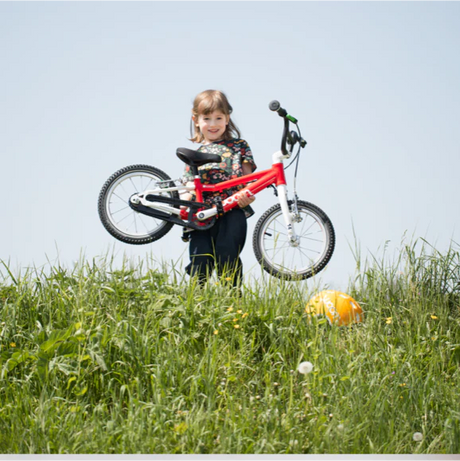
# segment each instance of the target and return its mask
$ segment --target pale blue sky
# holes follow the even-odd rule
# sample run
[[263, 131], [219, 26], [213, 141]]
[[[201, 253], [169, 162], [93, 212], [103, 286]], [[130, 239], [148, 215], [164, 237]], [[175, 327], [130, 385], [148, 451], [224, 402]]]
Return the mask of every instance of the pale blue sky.
[[[100, 224], [96, 207], [98, 192], [107, 178], [118, 168], [137, 163], [153, 164], [175, 178], [181, 175], [183, 166], [174, 154], [177, 147], [192, 145], [187, 141], [191, 103], [196, 93], [209, 88], [224, 90], [234, 108], [234, 119], [252, 148], [260, 170], [270, 167], [272, 153], [279, 148], [282, 120], [267, 109], [270, 101], [277, 98], [298, 120], [308, 144], [301, 158], [298, 193], [301, 199], [315, 203], [329, 215], [337, 233], [337, 245], [333, 259], [320, 278], [335, 288], [345, 289], [356, 267], [348, 244], [353, 242], [353, 226], [364, 255], [375, 253], [388, 239], [396, 249], [405, 232], [423, 237], [445, 249], [451, 238], [460, 242], [458, 183], [460, 156], [460, 3], [452, 2], [0, 2], [0, 133], [2, 217], [0, 255], [13, 269], [59, 261], [68, 266], [84, 252], [88, 259], [102, 255], [113, 248], [118, 254], [137, 255], [177, 261], [188, 253], [178, 228], [156, 243], [136, 248], [114, 240]], [[252, 250], [252, 230], [260, 215], [275, 202], [271, 191], [258, 196], [243, 257], [247, 274], [260, 275]]]

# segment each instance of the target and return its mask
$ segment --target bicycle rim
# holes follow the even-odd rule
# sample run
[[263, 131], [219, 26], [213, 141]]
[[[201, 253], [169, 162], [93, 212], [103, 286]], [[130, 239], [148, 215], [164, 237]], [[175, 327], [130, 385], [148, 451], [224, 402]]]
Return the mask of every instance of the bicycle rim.
[[[146, 238], [154, 234], [159, 232], [170, 224], [162, 220], [141, 214], [134, 210], [129, 205], [129, 199], [133, 194], [156, 188], [158, 182], [165, 179], [150, 172], [138, 170], [138, 171], [127, 172], [114, 180], [107, 190], [105, 207], [107, 218], [111, 225], [120, 233], [128, 237], [139, 239]], [[163, 193], [162, 195], [166, 197], [172, 197], [171, 193]]]
[[308, 278], [323, 268], [330, 256], [329, 252], [331, 243], [330, 231], [320, 215], [308, 207], [298, 204], [298, 221], [293, 224], [298, 239], [296, 244], [292, 245], [289, 238], [287, 229], [281, 209], [277, 208], [274, 212], [267, 217], [260, 230], [259, 239], [262, 260], [265, 270], [277, 276], [289, 278]]

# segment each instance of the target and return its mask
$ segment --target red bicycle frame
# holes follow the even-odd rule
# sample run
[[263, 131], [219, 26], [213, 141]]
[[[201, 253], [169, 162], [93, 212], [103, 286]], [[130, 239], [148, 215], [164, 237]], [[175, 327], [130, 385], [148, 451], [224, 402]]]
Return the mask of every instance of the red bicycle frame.
[[200, 177], [195, 177], [194, 182], [196, 195], [196, 199], [199, 203], [203, 201], [203, 192], [219, 192], [240, 185], [249, 183], [246, 187], [226, 199], [222, 202], [224, 213], [236, 207], [238, 203], [238, 197], [248, 191], [254, 195], [273, 184], [280, 185], [286, 185], [286, 181], [284, 172], [283, 163], [274, 163], [270, 169], [260, 171], [212, 185], [206, 185], [201, 183]]

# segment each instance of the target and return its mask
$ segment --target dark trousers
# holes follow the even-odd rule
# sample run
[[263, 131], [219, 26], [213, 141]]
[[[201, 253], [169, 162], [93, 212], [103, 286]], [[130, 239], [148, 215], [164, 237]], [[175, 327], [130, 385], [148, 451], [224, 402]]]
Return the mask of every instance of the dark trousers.
[[192, 276], [197, 275], [201, 284], [205, 282], [215, 267], [219, 276], [230, 277], [233, 285], [236, 286], [241, 283], [243, 268], [241, 260], [239, 256], [245, 244], [247, 229], [246, 217], [244, 212], [241, 208], [236, 208], [229, 212], [218, 218], [214, 226], [207, 230], [201, 231], [196, 230], [191, 233], [191, 237], [189, 251], [191, 262], [185, 269], [188, 274]]

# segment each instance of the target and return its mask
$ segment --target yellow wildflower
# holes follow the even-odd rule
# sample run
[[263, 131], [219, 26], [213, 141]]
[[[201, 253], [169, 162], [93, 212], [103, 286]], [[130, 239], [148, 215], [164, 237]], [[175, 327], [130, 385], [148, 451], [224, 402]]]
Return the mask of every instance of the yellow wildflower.
[[240, 309], [236, 312], [239, 314], [243, 313], [242, 312], [242, 310]]
[[234, 318], [233, 321], [233, 322], [237, 322], [238, 320], [238, 318]]
[[434, 319], [438, 319], [438, 317], [434, 315], [431, 315], [431, 318]]
[[218, 334], [218, 330], [214, 330], [214, 333], [212, 334], [217, 335]]
[[234, 325], [235, 330], [236, 329], [240, 328], [240, 326], [236, 324], [237, 325]]
[[227, 309], [228, 312], [232, 312], [233, 311], [233, 307], [232, 306]]
[[15, 348], [16, 346], [17, 345], [13, 342], [11, 342], [10, 345], [10, 347]]
[[244, 317], [248, 316], [248, 313], [244, 313], [242, 316], [242, 318], [246, 318]]
[[391, 324], [392, 322], [392, 317], [388, 317], [387, 319], [386, 317], [386, 324]]

